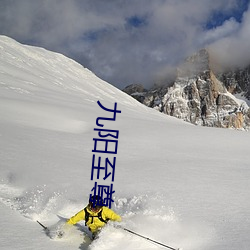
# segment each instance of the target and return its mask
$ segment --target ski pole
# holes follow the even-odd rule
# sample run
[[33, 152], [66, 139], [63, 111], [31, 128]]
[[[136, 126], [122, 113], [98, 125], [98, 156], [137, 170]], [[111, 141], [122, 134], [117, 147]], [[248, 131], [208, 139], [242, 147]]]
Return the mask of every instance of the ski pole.
[[181, 250], [178, 248], [174, 248], [166, 245], [157, 241], [156, 241], [144, 236], [130, 230], [125, 228], [121, 228], [124, 230], [130, 233], [145, 239], [149, 241], [153, 242], [157, 244], [172, 250]]
[[43, 230], [48, 230], [48, 228], [42, 224], [42, 223], [37, 220], [37, 223], [43, 227], [45, 229]]

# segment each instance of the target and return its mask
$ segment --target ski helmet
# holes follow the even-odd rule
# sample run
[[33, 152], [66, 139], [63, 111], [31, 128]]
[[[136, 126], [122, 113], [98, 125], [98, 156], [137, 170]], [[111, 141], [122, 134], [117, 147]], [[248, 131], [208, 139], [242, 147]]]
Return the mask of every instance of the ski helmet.
[[102, 207], [103, 205], [103, 201], [101, 197], [97, 195], [93, 196], [91, 196], [89, 200], [89, 203], [91, 207]]

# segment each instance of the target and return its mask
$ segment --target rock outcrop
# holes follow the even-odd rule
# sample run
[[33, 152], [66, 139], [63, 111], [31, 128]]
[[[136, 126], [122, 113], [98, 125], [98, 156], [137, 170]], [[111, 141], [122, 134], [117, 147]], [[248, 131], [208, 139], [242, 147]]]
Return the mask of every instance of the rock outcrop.
[[[197, 125], [228, 128], [243, 129], [248, 129], [250, 126], [250, 111], [249, 107], [245, 101], [235, 97], [233, 94], [240, 93], [246, 98], [250, 96], [249, 85], [249, 75], [250, 67], [246, 70], [240, 70], [233, 72], [223, 73], [216, 75], [211, 68], [208, 50], [203, 49], [194, 55], [188, 58], [177, 70], [177, 77], [171, 86], [167, 86], [155, 87], [150, 90], [146, 91], [142, 86], [135, 88], [136, 91], [128, 93], [139, 101], [148, 106], [156, 109], [168, 115], [174, 116]], [[132, 84], [129, 89], [133, 89]]]

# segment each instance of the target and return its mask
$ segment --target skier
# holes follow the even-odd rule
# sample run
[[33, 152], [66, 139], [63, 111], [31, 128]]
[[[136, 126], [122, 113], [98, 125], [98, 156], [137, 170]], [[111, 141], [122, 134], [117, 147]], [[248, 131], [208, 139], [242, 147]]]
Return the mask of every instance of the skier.
[[71, 225], [75, 224], [81, 220], [85, 220], [85, 224], [89, 229], [92, 233], [93, 240], [95, 238], [100, 231], [102, 227], [106, 226], [105, 225], [109, 220], [121, 222], [121, 217], [113, 211], [107, 207], [103, 206], [103, 202], [101, 198], [98, 196], [92, 196], [89, 200], [89, 204], [83, 209], [73, 216], [67, 221], [67, 224]]

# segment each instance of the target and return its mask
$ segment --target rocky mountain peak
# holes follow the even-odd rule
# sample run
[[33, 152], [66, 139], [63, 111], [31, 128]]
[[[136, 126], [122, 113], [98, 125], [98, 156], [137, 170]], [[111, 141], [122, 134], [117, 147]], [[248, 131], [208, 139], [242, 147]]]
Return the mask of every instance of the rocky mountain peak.
[[232, 94], [237, 93], [243, 93], [247, 96], [248, 91], [250, 76], [249, 71], [243, 70], [237, 73], [231, 72], [216, 74], [212, 71], [210, 56], [208, 50], [203, 49], [189, 57], [178, 67], [176, 79], [171, 86], [167, 86], [155, 87], [147, 91], [141, 87], [139, 91], [128, 93], [139, 101], [148, 106], [156, 109], [168, 115], [171, 115], [197, 125], [216, 127], [244, 129], [250, 128], [250, 111], [249, 107], [245, 101], [237, 98]]
[[210, 65], [209, 54], [207, 50], [206, 49], [202, 49], [190, 57], [189, 57], [178, 67], [177, 72], [177, 77], [193, 77], [197, 75], [201, 75], [206, 73], [206, 72], [210, 70]]

